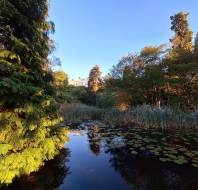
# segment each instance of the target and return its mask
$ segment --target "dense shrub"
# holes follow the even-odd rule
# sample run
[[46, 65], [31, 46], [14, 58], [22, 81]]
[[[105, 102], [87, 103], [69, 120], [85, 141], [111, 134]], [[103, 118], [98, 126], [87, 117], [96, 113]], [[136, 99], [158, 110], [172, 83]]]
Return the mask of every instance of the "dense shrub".
[[89, 94], [86, 87], [82, 86], [68, 86], [64, 88], [60, 90], [59, 90], [56, 98], [58, 102], [62, 103], [66, 102], [69, 103], [81, 103], [79, 102], [84, 103], [89, 103]]

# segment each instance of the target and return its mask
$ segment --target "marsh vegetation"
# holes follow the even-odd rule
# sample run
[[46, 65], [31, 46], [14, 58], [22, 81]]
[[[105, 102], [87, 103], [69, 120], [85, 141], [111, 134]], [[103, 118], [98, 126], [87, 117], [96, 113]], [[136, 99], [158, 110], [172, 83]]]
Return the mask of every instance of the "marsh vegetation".
[[110, 139], [112, 135], [127, 139], [125, 142], [132, 155], [149, 155], [158, 159], [163, 162], [172, 162], [180, 165], [184, 164], [188, 164], [194, 167], [198, 167], [198, 142], [197, 125], [198, 119], [196, 113], [184, 113], [180, 111], [174, 111], [169, 108], [152, 108], [146, 105], [126, 111], [120, 111], [115, 109], [111, 110], [104, 110], [79, 104], [70, 105], [67, 108], [67, 104], [62, 108], [65, 115], [65, 125], [77, 125], [82, 122], [96, 119], [105, 123], [107, 127], [103, 129], [105, 138]]

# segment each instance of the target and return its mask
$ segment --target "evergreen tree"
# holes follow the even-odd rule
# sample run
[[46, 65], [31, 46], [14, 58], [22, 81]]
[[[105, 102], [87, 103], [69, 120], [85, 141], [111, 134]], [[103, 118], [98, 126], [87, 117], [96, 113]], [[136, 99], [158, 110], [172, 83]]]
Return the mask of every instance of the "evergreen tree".
[[190, 53], [191, 53], [193, 49], [192, 42], [192, 35], [193, 35], [192, 31], [190, 31], [187, 17], [188, 17], [189, 14], [184, 12], [180, 12], [175, 15], [170, 17], [171, 21], [171, 29], [174, 33], [175, 31], [175, 36], [170, 40], [172, 44], [172, 49], [170, 52], [170, 58], [177, 61], [181, 61], [184, 62], [188, 61]]
[[197, 74], [198, 69], [198, 65], [196, 60], [193, 60], [193, 55], [192, 34], [194, 34], [190, 31], [188, 22], [187, 18], [188, 14], [183, 12], [181, 12], [171, 17], [171, 21], [172, 26], [171, 28], [175, 33], [175, 37], [171, 40], [172, 44], [172, 48], [170, 51], [166, 64], [168, 71], [167, 75], [169, 88], [167, 88], [173, 92], [174, 92], [175, 102], [179, 103], [181, 105], [189, 107], [193, 106], [192, 98], [192, 94], [190, 94], [192, 81], [194, 81], [194, 78]]
[[89, 76], [88, 85], [88, 89], [91, 94], [96, 94], [96, 93], [101, 87], [102, 83], [101, 78], [101, 74], [100, 69], [98, 65], [97, 65], [93, 67], [90, 72]]
[[29, 173], [37, 170], [43, 164], [44, 160], [52, 159], [63, 145], [65, 138], [65, 131], [58, 126], [61, 120], [58, 114], [58, 107], [53, 97], [55, 93], [53, 85], [53, 78], [52, 74], [48, 68], [48, 55], [53, 49], [53, 44], [49, 37], [49, 33], [54, 31], [54, 24], [51, 22], [47, 22], [48, 10], [48, 0], [5, 0], [7, 1], [0, 0], [0, 21], [1, 25], [0, 30], [0, 115], [0, 179], [0, 183], [10, 183], [14, 177]]

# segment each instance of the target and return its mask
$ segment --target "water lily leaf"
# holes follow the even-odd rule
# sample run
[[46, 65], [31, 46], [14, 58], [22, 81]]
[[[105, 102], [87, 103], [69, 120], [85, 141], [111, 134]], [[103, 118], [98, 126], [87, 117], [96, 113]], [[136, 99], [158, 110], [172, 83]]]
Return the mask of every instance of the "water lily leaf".
[[136, 151], [131, 151], [131, 154], [136, 155], [139, 153]]
[[198, 168], [198, 164], [192, 163], [192, 166]]
[[159, 158], [159, 160], [163, 162], [167, 162], [168, 160], [165, 158]]

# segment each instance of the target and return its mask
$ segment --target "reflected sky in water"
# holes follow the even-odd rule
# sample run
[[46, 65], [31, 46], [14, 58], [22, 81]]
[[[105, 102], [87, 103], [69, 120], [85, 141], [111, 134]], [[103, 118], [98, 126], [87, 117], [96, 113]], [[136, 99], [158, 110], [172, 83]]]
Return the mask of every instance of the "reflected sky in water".
[[70, 149], [71, 153], [70, 161], [67, 166], [70, 168], [71, 174], [67, 176], [64, 181], [64, 184], [60, 186], [60, 190], [70, 189], [73, 190], [89, 190], [87, 189], [94, 190], [110, 190], [110, 189], [114, 190], [118, 189], [128, 190], [130, 189], [120, 175], [119, 172], [115, 172], [115, 170], [110, 166], [109, 161], [110, 157], [109, 154], [105, 154], [103, 148], [99, 154], [95, 154], [90, 148], [90, 145], [88, 140], [88, 136], [84, 134], [85, 135], [79, 136], [70, 134], [70, 142], [66, 144], [66, 147]]

